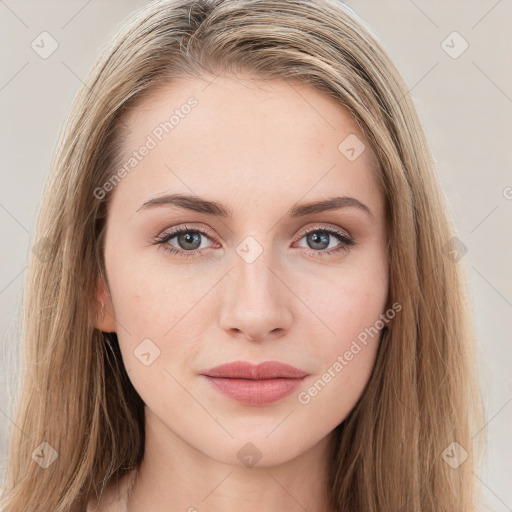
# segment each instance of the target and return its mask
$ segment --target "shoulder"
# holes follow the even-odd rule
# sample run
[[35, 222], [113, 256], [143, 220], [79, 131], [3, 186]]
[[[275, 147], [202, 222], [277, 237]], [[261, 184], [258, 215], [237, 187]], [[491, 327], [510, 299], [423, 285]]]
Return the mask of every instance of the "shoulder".
[[119, 481], [111, 481], [105, 488], [99, 499], [94, 498], [90, 500], [86, 508], [86, 512], [126, 512], [127, 508], [127, 496], [136, 473], [135, 469], [124, 475]]

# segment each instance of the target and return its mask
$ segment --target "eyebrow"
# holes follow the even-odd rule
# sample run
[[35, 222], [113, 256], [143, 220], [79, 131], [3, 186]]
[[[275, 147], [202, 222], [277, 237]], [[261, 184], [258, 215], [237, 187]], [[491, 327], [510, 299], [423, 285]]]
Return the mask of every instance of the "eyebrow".
[[[147, 200], [136, 212], [159, 206], [176, 206], [193, 211], [219, 217], [232, 217], [232, 211], [218, 202], [203, 199], [197, 196], [184, 194], [169, 194]], [[300, 217], [321, 212], [340, 209], [348, 207], [356, 208], [364, 212], [373, 219], [373, 214], [367, 205], [352, 197], [346, 196], [338, 196], [315, 202], [304, 203], [299, 205], [295, 205], [288, 210], [287, 215], [293, 218]]]

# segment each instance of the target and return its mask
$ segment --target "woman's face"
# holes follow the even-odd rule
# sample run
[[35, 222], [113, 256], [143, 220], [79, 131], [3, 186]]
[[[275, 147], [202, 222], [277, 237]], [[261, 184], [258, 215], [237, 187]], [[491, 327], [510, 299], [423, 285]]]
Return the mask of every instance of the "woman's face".
[[[305, 85], [222, 76], [210, 82], [197, 79], [181, 80], [145, 100], [129, 117], [122, 163], [116, 170], [118, 179], [103, 186], [102, 190], [113, 189], [108, 215], [105, 252], [109, 297], [98, 287], [107, 314], [96, 325], [104, 331], [116, 331], [128, 375], [146, 405], [146, 423], [214, 460], [236, 465], [273, 465], [292, 459], [321, 442], [348, 415], [363, 392], [373, 368], [382, 325], [388, 290], [387, 239], [384, 198], [373, 176], [378, 166], [374, 155], [348, 112], [329, 96]], [[213, 367], [239, 361], [255, 364], [274, 361], [293, 366], [307, 376], [292, 378], [277, 367], [263, 375], [238, 373], [214, 378]]]

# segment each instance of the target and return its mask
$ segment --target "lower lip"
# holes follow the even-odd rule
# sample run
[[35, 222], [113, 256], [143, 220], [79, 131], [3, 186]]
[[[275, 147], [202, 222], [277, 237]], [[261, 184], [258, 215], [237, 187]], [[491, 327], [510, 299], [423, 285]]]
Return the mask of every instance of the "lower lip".
[[261, 380], [255, 380], [213, 377], [206, 376], [207, 380], [222, 394], [231, 398], [243, 404], [255, 406], [268, 404], [281, 399], [289, 395], [302, 383], [305, 378], [280, 378]]

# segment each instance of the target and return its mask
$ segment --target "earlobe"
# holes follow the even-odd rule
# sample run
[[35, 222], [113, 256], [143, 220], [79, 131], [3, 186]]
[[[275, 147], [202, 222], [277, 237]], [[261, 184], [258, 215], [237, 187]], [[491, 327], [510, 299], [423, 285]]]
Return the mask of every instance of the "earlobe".
[[116, 332], [116, 325], [113, 307], [110, 295], [107, 287], [103, 279], [98, 278], [96, 288], [95, 313], [95, 320], [94, 324], [97, 329], [106, 332]]

